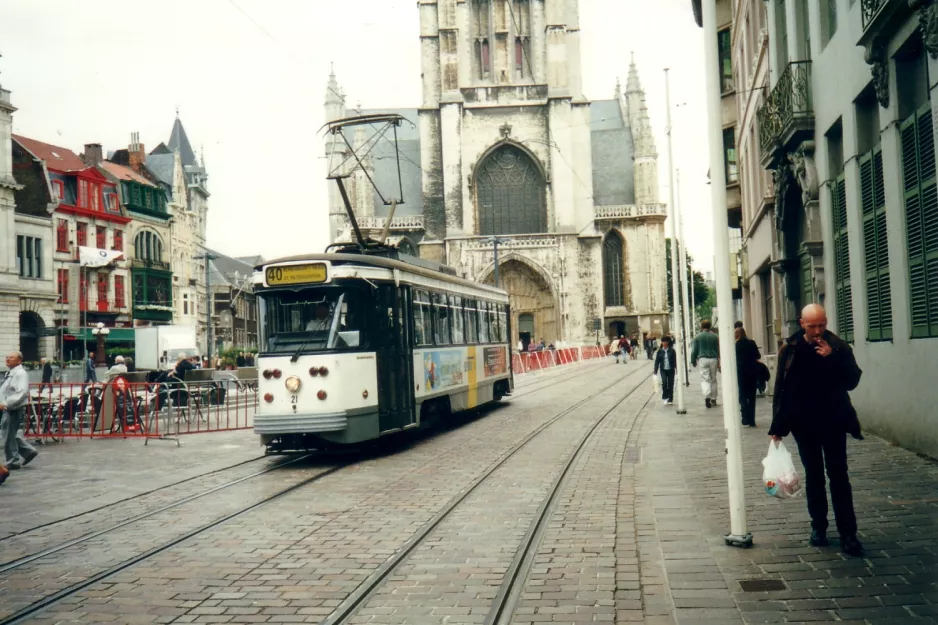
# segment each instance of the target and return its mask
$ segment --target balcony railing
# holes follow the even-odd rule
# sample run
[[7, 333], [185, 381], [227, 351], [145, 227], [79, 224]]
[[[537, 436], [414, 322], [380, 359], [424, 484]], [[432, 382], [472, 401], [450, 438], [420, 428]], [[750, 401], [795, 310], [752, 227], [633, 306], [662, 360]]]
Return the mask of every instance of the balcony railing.
[[595, 219], [600, 220], [617, 220], [621, 219], [654, 216], [667, 217], [667, 207], [663, 204], [650, 204], [648, 205], [624, 205], [595, 207]]
[[811, 81], [811, 61], [797, 61], [789, 64], [781, 76], [769, 97], [758, 112], [758, 119], [760, 130], [760, 141], [763, 157], [769, 157], [774, 153], [778, 143], [783, 143], [788, 140], [790, 134], [800, 129], [813, 129], [814, 114]]
[[890, 0], [861, 0], [861, 4], [862, 26], [864, 30], [872, 23], [878, 14], [887, 3]]

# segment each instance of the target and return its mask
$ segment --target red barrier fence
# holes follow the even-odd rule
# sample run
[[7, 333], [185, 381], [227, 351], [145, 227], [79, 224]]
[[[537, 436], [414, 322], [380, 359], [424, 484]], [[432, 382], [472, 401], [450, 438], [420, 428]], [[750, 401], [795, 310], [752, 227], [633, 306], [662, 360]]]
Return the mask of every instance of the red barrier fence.
[[588, 347], [569, 348], [531, 352], [517, 353], [513, 354], [513, 371], [517, 375], [570, 364], [576, 362], [600, 358], [606, 356], [606, 349], [601, 346], [586, 346]]
[[216, 380], [186, 383], [175, 379], [158, 383], [131, 383], [120, 377], [107, 383], [83, 384], [31, 384], [24, 428], [26, 439], [40, 439], [125, 437], [163, 438], [191, 433], [247, 429], [252, 428], [257, 405], [256, 380]]

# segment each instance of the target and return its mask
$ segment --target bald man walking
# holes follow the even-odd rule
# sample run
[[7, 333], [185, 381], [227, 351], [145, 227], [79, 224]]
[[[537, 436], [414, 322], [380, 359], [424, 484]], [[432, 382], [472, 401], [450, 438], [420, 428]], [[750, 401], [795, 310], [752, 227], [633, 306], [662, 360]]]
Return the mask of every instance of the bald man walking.
[[790, 433], [796, 440], [804, 467], [808, 510], [812, 520], [812, 531], [809, 541], [814, 546], [827, 546], [828, 508], [824, 471], [826, 465], [837, 529], [840, 535], [842, 552], [852, 556], [862, 556], [863, 548], [857, 537], [857, 524], [848, 474], [846, 450], [846, 433], [862, 440], [857, 414], [851, 403], [848, 392], [857, 387], [862, 373], [848, 344], [827, 329], [827, 316], [822, 306], [813, 304], [804, 308], [800, 322], [802, 329], [787, 340], [778, 355], [778, 370], [773, 401], [773, 421], [768, 434], [777, 442]]

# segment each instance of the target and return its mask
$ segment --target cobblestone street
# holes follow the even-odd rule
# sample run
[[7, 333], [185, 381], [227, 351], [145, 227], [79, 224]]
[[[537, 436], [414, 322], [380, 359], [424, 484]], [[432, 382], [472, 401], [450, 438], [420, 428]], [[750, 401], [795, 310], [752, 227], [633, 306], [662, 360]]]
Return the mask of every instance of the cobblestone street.
[[[384, 450], [300, 457], [265, 457], [251, 432], [193, 435], [144, 447], [142, 440], [91, 440], [43, 446], [38, 461], [11, 476], [0, 492], [6, 503], [0, 537], [0, 623], [358, 623], [431, 625], [437, 623], [757, 623], [835, 621], [857, 623], [937, 623], [938, 464], [873, 437], [847, 445], [865, 558], [850, 559], [840, 554], [836, 534], [829, 548], [811, 548], [805, 497], [783, 501], [764, 496], [760, 464], [767, 448], [770, 398], [758, 399], [757, 429], [743, 429], [748, 521], [756, 543], [747, 551], [725, 547], [722, 538], [729, 528], [722, 407], [704, 409], [695, 371], [686, 392], [688, 415], [678, 415], [654, 397], [648, 360], [615, 366], [610, 359], [521, 376], [513, 397], [494, 409], [456, 419], [453, 426], [409, 440], [392, 441]], [[740, 581], [775, 582], [775, 590], [745, 591]]]

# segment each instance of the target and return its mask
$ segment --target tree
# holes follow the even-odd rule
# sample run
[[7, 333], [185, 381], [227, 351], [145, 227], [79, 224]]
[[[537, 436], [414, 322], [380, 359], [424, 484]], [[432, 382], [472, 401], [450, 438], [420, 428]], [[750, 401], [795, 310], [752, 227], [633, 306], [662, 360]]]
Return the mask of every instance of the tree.
[[[692, 280], [693, 286], [693, 296], [697, 311], [701, 311], [701, 306], [712, 296], [711, 290], [707, 285], [701, 272], [692, 270], [692, 264], [693, 258], [688, 251], [686, 255], [688, 266], [688, 274], [693, 276]], [[673, 307], [672, 289], [671, 258], [671, 241], [668, 237], [666, 240], [666, 264], [667, 286], [667, 299], [669, 310]], [[708, 318], [710, 315], [710, 308], [706, 308], [707, 312], [703, 318]], [[690, 302], [690, 288], [688, 285], [688, 297], [687, 302]]]

